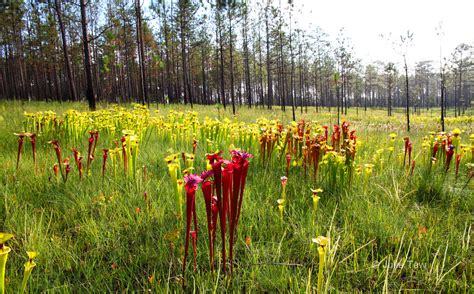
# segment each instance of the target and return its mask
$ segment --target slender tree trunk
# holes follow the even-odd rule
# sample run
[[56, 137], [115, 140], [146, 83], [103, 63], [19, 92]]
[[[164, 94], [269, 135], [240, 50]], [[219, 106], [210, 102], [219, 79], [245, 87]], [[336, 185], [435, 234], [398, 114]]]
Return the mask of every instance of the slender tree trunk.
[[444, 118], [445, 117], [444, 110], [444, 104], [446, 88], [445, 87], [445, 77], [442, 71], [441, 70], [440, 76], [441, 74], [441, 125], [443, 133], [445, 130], [445, 123]]
[[271, 72], [272, 72], [271, 64], [270, 51], [270, 42], [269, 37], [270, 39], [269, 24], [269, 17], [268, 15], [269, 11], [269, 7], [267, 7], [265, 20], [266, 34], [266, 52], [267, 74], [267, 97], [268, 109], [272, 109], [273, 99], [273, 91], [272, 76]]
[[247, 35], [248, 23], [248, 16], [247, 7], [245, 7], [244, 15], [243, 34], [243, 40], [244, 58], [245, 80], [246, 93], [248, 106], [250, 109], [252, 105], [252, 97], [251, 84], [250, 73], [249, 58], [248, 39]]
[[347, 117], [348, 101], [348, 93], [350, 93], [350, 88], [348, 91], [348, 77], [346, 72], [345, 72], [343, 81], [344, 83], [344, 113]]
[[234, 76], [233, 55], [233, 42], [232, 21], [232, 8], [230, 7], [228, 8], [229, 26], [229, 38], [230, 68], [230, 80], [232, 109], [234, 116], [236, 112], [235, 107], [235, 99], [234, 80]]
[[226, 101], [225, 91], [224, 70], [224, 54], [223, 41], [222, 30], [222, 26], [221, 21], [222, 23], [220, 12], [217, 12], [217, 24], [219, 35], [219, 43], [220, 63], [220, 84], [221, 98], [223, 105], [224, 109], [226, 109]]
[[323, 87], [322, 74], [321, 57], [318, 48], [318, 70], [317, 70], [319, 78], [319, 95], [316, 96], [316, 109], [317, 113], [319, 111], [318, 106], [318, 97], [320, 101], [319, 101], [322, 106], [323, 102], [325, 104], [327, 104], [327, 97], [323, 98], [325, 99], [322, 98], [323, 94]]
[[[163, 26], [165, 46], [166, 61], [166, 83], [167, 95], [169, 99], [170, 102], [175, 100], [174, 94], [173, 93], [173, 89], [171, 81], [172, 77], [171, 76], [171, 69], [170, 56], [171, 52], [169, 42], [169, 30], [166, 15], [164, 11], [163, 13]], [[163, 2], [166, 3], [166, 1]], [[165, 10], [165, 8], [162, 9]]]
[[388, 84], [388, 101], [387, 105], [388, 111], [388, 116], [391, 116], [392, 114], [392, 83], [390, 75], [388, 78], [389, 79]]
[[202, 80], [202, 92], [203, 98], [201, 102], [201, 103], [208, 104], [209, 104], [207, 91], [206, 80], [206, 70], [205, 57], [205, 53], [204, 46], [201, 46], [201, 58], [202, 64], [201, 62]]
[[21, 98], [27, 97], [28, 99], [28, 92], [27, 90], [25, 73], [23, 69], [23, 64], [25, 63], [24, 61], [23, 38], [21, 34], [21, 29], [19, 29], [18, 36], [18, 61], [20, 80], [20, 84]]
[[365, 85], [364, 89], [365, 87], [364, 103], [364, 112], [368, 111], [367, 110], [367, 98], [370, 94], [369, 86], [366, 78], [365, 81]]
[[[193, 64], [191, 59], [192, 57], [188, 52], [186, 55], [186, 61], [187, 65], [186, 72], [187, 86], [188, 94], [188, 98], [191, 108], [193, 108], [193, 103], [194, 103], [193, 99], [194, 95], [193, 88], [194, 83], [193, 80], [193, 76], [191, 76], [191, 64]], [[187, 44], [186, 48], [189, 48], [190, 46], [191, 45]]]
[[68, 52], [68, 46], [66, 38], [66, 34], [62, 18], [61, 1], [55, 0], [55, 9], [57, 16], [62, 42], [62, 51], [63, 51], [65, 67], [68, 81], [70, 95], [72, 101], [77, 101], [77, 97], [75, 84], [73, 78], [72, 72], [71, 65]]
[[179, 14], [181, 47], [181, 53], [182, 71], [183, 87], [184, 99], [184, 103], [188, 105], [188, 100], [189, 98], [187, 89], [188, 89], [187, 69], [186, 46], [186, 19], [185, 21], [186, 8], [184, 7], [185, 3], [181, 0], [179, 3]]
[[341, 97], [339, 83], [339, 78], [336, 74], [334, 79], [335, 85], [336, 96], [337, 106], [337, 123], [339, 126], [340, 122], [340, 95]]
[[221, 92], [220, 87], [221, 89], [220, 78], [220, 42], [219, 35], [220, 37], [219, 30], [220, 29], [216, 24], [216, 41], [215, 56], [216, 72], [216, 84], [217, 102], [218, 104], [222, 104], [221, 99]]
[[409, 110], [410, 112], [409, 97], [409, 83], [408, 72], [408, 68], [406, 60], [406, 56], [404, 56], [405, 75], [406, 91], [406, 110], [407, 128], [408, 133], [410, 130], [410, 115]]
[[139, 80], [139, 88], [140, 98], [143, 105], [147, 104], [149, 107], [149, 101], [147, 91], [146, 80], [147, 82], [145, 67], [145, 58], [144, 49], [143, 34], [141, 8], [140, 0], [135, 0], [136, 20], [136, 29], [137, 41], [139, 61], [139, 73], [140, 71]]
[[265, 103], [264, 99], [263, 80], [263, 65], [262, 50], [262, 46], [260, 30], [259, 28], [258, 35], [258, 40], [259, 48], [258, 46], [259, 53], [258, 51], [259, 57], [259, 95], [260, 101], [262, 108], [264, 107]]
[[82, 30], [83, 40], [84, 59], [86, 78], [87, 87], [86, 92], [86, 98], [87, 98], [90, 110], [95, 111], [96, 109], [96, 103], [94, 90], [92, 73], [90, 52], [89, 45], [89, 38], [87, 29], [87, 25], [86, 4], [85, 0], [80, 0]]
[[295, 110], [295, 87], [294, 83], [295, 77], [295, 66], [293, 52], [292, 40], [291, 19], [291, 9], [290, 12], [290, 26], [289, 41], [291, 65], [290, 82], [290, 97], [292, 105], [292, 115], [293, 121], [296, 121]]
[[[457, 86], [458, 80], [457, 75], [457, 71], [455, 71], [454, 77], [455, 75], [453, 88], [454, 96], [454, 116], [457, 117], [457, 113], [458, 95], [458, 84]], [[448, 104], [452, 107], [452, 102]]]
[[[457, 112], [457, 116], [460, 116], [461, 114], [461, 110], [460, 112], [462, 101], [463, 103], [462, 78], [463, 64], [463, 60], [462, 51], [460, 57], [459, 73], [459, 77], [458, 88], [459, 86], [458, 92], [459, 100], [458, 98]], [[455, 110], [456, 112], [456, 109]]]
[[302, 115], [303, 111], [303, 96], [304, 90], [303, 77], [304, 73], [302, 61], [302, 51], [301, 44], [300, 42], [299, 49], [298, 59], [299, 67], [299, 100], [300, 112]]

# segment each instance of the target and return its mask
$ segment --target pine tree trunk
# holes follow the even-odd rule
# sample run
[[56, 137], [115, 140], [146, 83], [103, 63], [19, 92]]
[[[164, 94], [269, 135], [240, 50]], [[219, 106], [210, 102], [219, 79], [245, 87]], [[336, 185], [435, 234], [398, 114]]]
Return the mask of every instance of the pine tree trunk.
[[93, 83], [93, 79], [91, 65], [91, 61], [89, 45], [89, 38], [87, 30], [87, 21], [86, 8], [86, 4], [85, 0], [80, 0], [81, 16], [82, 31], [83, 39], [83, 43], [84, 61], [86, 76], [86, 97], [88, 101], [89, 107], [90, 110], [95, 111], [96, 109], [96, 103]]
[[244, 58], [245, 80], [246, 93], [248, 106], [250, 109], [252, 105], [252, 93], [251, 86], [250, 73], [249, 58], [248, 39], [247, 35], [248, 25], [248, 15], [247, 8], [245, 8], [244, 14], [243, 35], [243, 40]]
[[406, 110], [407, 126], [407, 130], [409, 133], [410, 129], [410, 118], [409, 107], [410, 109], [409, 100], [409, 82], [408, 73], [408, 69], [406, 61], [406, 57], [404, 56], [405, 75], [406, 89]]
[[271, 69], [270, 50], [270, 42], [269, 37], [270, 39], [269, 24], [269, 18], [268, 13], [269, 7], [267, 7], [265, 22], [266, 30], [266, 52], [267, 74], [267, 99], [268, 109], [272, 109], [273, 99], [273, 89]]
[[139, 91], [142, 104], [145, 105], [145, 102], [149, 107], [149, 101], [147, 91], [146, 80], [147, 82], [145, 67], [145, 56], [144, 52], [143, 31], [142, 24], [141, 7], [140, 0], [135, 0], [136, 20], [137, 42], [138, 47], [139, 63]]
[[226, 100], [225, 91], [224, 70], [224, 58], [223, 41], [222, 30], [221, 17], [219, 12], [217, 12], [217, 24], [219, 36], [219, 42], [220, 62], [220, 86], [221, 98], [223, 105], [224, 109], [226, 109]]
[[68, 52], [68, 46], [66, 38], [66, 34], [64, 24], [62, 18], [61, 1], [55, 0], [55, 9], [57, 16], [59, 26], [61, 35], [62, 43], [62, 51], [63, 51], [65, 67], [68, 81], [70, 95], [71, 101], [77, 101], [77, 97], [75, 84], [73, 78], [72, 72], [71, 65]]
[[235, 105], [235, 97], [234, 80], [234, 76], [233, 55], [233, 46], [232, 25], [232, 9], [230, 8], [228, 9], [229, 25], [229, 36], [230, 40], [229, 42], [230, 60], [230, 81], [232, 109], [234, 116], [236, 112]]

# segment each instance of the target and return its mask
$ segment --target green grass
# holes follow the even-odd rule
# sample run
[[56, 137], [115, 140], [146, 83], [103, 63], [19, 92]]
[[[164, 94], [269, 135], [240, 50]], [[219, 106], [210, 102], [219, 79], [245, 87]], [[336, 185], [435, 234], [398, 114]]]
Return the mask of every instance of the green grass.
[[[402, 138], [406, 135], [402, 108], [396, 111], [393, 117], [387, 117], [384, 110], [351, 110], [346, 117], [362, 143], [356, 157], [357, 165], [372, 162], [376, 150], [389, 147], [388, 133], [397, 132], [396, 151], [392, 157], [383, 152], [384, 164], [376, 166], [368, 181], [361, 178], [351, 186], [333, 190], [324, 189], [313, 226], [311, 190], [324, 181], [316, 183], [303, 175], [301, 168], [291, 168], [287, 189], [287, 203], [282, 222], [276, 202], [281, 192], [280, 177], [285, 174], [285, 163], [276, 159], [270, 164], [262, 164], [257, 153], [251, 162], [235, 249], [236, 267], [232, 276], [209, 270], [206, 218], [203, 198], [200, 189], [196, 197], [199, 228], [197, 271], [192, 270], [192, 250], [188, 258], [188, 267], [184, 277], [181, 270], [184, 232], [180, 232], [178, 240], [171, 246], [165, 235], [180, 227], [176, 214], [176, 202], [164, 158], [172, 143], [158, 138], [154, 130], [140, 146], [138, 166], [147, 165], [149, 181], [143, 181], [140, 172], [134, 181], [119, 173], [116, 177], [109, 172], [104, 180], [100, 175], [102, 160], [100, 149], [110, 147], [115, 137], [101, 133], [91, 174], [80, 181], [73, 160], [71, 177], [66, 184], [52, 177], [51, 167], [56, 161], [52, 147], [47, 142], [54, 137], [60, 139], [64, 153], [71, 157], [71, 144], [66, 144], [63, 133], [44, 134], [38, 138], [38, 170], [35, 176], [29, 143], [25, 143], [19, 169], [16, 171], [17, 139], [12, 133], [23, 131], [23, 111], [31, 112], [53, 110], [59, 114], [70, 108], [86, 111], [86, 104], [75, 104], [0, 102], [0, 182], [0, 231], [13, 233], [16, 237], [7, 243], [12, 249], [7, 265], [7, 294], [20, 288], [27, 249], [41, 252], [28, 284], [28, 291], [69, 292], [167, 291], [295, 292], [316, 291], [318, 252], [311, 239], [321, 234], [331, 238], [323, 289], [330, 292], [369, 292], [417, 290], [443, 292], [472, 292], [472, 236], [474, 197], [472, 182], [466, 185], [468, 153], [464, 159], [459, 178], [455, 180], [451, 169], [448, 177], [438, 170], [428, 175], [421, 149], [423, 138], [430, 131], [439, 131], [437, 111], [412, 116], [412, 131], [409, 135], [413, 143], [413, 152], [417, 165], [411, 178], [400, 167], [397, 154], [404, 149]], [[226, 110], [212, 106], [194, 106], [201, 121], [205, 116], [225, 118], [251, 123], [259, 117], [276, 118], [286, 123], [291, 117], [291, 111], [240, 108], [236, 119]], [[466, 131], [462, 135], [464, 144], [473, 132], [472, 111], [462, 118], [447, 118], [447, 131], [457, 127]], [[337, 122], [336, 114], [310, 108], [307, 114], [298, 112], [298, 117], [330, 125]], [[196, 173], [204, 170], [205, 143], [199, 142], [196, 154]], [[153, 105], [164, 115], [171, 110], [186, 111], [189, 107]], [[86, 155], [88, 134], [81, 134], [79, 148]], [[191, 146], [180, 142], [175, 150], [190, 152]], [[220, 241], [217, 237], [215, 261], [219, 261]], [[150, 198], [150, 206], [145, 204], [143, 195], [146, 190]], [[223, 149], [230, 144], [224, 139], [218, 143]], [[245, 244], [245, 236], [251, 237], [250, 247]]]

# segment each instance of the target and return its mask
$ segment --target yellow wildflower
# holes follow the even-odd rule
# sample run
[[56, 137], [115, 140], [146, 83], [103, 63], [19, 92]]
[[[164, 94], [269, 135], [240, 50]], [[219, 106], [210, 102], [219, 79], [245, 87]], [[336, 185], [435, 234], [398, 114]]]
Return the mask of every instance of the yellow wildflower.
[[451, 132], [454, 136], [459, 136], [461, 134], [461, 130], [459, 128], [457, 128], [455, 129]]
[[312, 242], [317, 244], [322, 247], [324, 247], [328, 245], [330, 240], [329, 238], [322, 236], [318, 236], [317, 238], [313, 238], [312, 241]]

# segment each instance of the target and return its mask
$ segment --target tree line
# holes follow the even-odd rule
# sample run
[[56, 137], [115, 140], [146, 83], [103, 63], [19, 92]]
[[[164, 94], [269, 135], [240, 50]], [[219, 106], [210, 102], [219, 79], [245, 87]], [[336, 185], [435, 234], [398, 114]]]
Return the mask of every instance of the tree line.
[[[298, 9], [289, 1], [240, 1], [154, 0], [145, 4], [139, 0], [62, 1], [58, 0], [13, 1], [0, 9], [0, 97], [8, 99], [59, 101], [76, 101], [87, 100], [91, 109], [95, 109], [96, 101], [155, 103], [214, 104], [232, 108], [234, 114], [238, 105], [271, 108], [277, 105], [284, 110], [303, 111], [310, 107], [336, 109], [344, 114], [350, 106], [361, 108], [384, 107], [391, 116], [393, 107], [405, 107], [408, 113], [436, 107], [453, 110], [454, 115], [461, 115], [471, 106], [474, 80], [473, 45], [460, 44], [449, 57], [438, 61], [424, 60], [409, 69], [406, 62], [409, 49], [402, 54], [404, 64], [397, 66], [397, 54], [392, 61], [364, 64], [355, 54], [350, 40], [342, 28], [335, 41], [331, 42], [329, 36], [317, 26], [301, 29]], [[400, 45], [410, 39], [402, 37]]]

